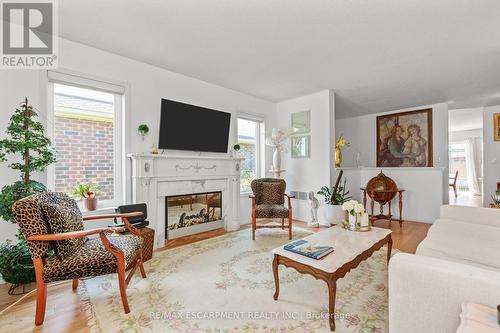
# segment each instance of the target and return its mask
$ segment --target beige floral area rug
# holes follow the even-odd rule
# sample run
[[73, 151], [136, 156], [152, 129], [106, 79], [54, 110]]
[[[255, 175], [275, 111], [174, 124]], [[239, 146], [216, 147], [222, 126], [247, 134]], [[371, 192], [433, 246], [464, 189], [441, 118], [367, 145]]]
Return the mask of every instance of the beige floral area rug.
[[[127, 290], [131, 312], [127, 315], [123, 311], [115, 274], [94, 278], [81, 283], [79, 290], [92, 332], [184, 332], [199, 333], [240, 332], [329, 332], [328, 319], [328, 300], [326, 284], [307, 275], [302, 275], [291, 269], [280, 266], [280, 296], [277, 301], [273, 301], [274, 285], [272, 270], [272, 249], [288, 242], [287, 231], [271, 229], [258, 231], [256, 241], [251, 241], [251, 230], [244, 230], [173, 249], [156, 252], [153, 258], [145, 264], [148, 278], [142, 279], [139, 273], [135, 275]], [[336, 332], [387, 332], [387, 276], [386, 251], [385, 247], [338, 281], [336, 303]], [[294, 239], [306, 236], [308, 232], [294, 228]]]

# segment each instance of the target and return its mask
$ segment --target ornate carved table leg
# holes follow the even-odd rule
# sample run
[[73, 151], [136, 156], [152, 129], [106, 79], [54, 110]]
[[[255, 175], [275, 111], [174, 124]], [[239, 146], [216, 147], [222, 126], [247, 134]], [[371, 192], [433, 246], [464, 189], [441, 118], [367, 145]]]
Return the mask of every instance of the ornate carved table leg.
[[388, 202], [389, 214], [388, 212], [389, 220], [389, 225], [393, 224], [392, 223], [392, 216], [391, 205], [391, 201]]
[[373, 225], [374, 219], [374, 205], [375, 201], [374, 198], [374, 194], [372, 191], [370, 194], [371, 203], [370, 201], [371, 209], [371, 218], [370, 216], [371, 221], [371, 225]]
[[274, 278], [275, 286], [275, 292], [273, 296], [274, 300], [277, 300], [279, 295], [279, 278], [278, 273], [279, 257], [276, 253], [274, 256], [274, 259], [272, 265]]
[[336, 280], [331, 279], [327, 282], [329, 294], [329, 321], [330, 329], [331, 331], [335, 331], [335, 308], [336, 288]]
[[363, 190], [363, 203], [365, 211], [366, 211], [367, 197], [367, 195], [366, 190]]
[[387, 259], [387, 263], [389, 263], [390, 257], [391, 259], [392, 243], [393, 243], [391, 235], [387, 236], [389, 237], [388, 244]]

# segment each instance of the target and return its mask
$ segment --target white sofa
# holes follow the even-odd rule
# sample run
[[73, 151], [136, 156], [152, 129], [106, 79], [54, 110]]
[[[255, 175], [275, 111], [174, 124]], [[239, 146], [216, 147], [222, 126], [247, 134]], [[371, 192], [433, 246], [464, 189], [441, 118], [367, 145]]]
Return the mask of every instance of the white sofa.
[[496, 308], [500, 301], [500, 209], [481, 208], [458, 206], [441, 206], [440, 217], [430, 228], [427, 236], [418, 247], [415, 255], [399, 253], [391, 258], [389, 266], [389, 333], [451, 333], [456, 331], [460, 323], [461, 304], [468, 301], [482, 304]]

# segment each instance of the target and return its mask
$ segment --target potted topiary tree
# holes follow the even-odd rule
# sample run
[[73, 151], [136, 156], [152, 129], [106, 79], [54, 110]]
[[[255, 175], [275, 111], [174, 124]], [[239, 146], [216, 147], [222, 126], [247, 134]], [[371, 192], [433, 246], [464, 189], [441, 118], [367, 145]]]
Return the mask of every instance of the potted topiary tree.
[[[37, 114], [26, 99], [11, 117], [6, 133], [7, 137], [0, 141], [0, 161], [5, 163], [7, 155], [18, 155], [23, 162], [13, 162], [8, 167], [20, 171], [22, 179], [11, 185], [4, 186], [0, 193], [0, 217], [7, 222], [15, 223], [12, 210], [12, 204], [18, 200], [35, 193], [45, 191], [46, 187], [41, 183], [31, 179], [31, 172], [43, 172], [47, 166], [55, 162], [55, 153], [48, 138], [44, 136], [44, 126], [36, 120]], [[0, 273], [6, 282], [16, 285], [34, 281], [34, 273], [26, 242], [22, 235], [18, 234], [18, 244], [7, 242], [0, 246]]]
[[138, 132], [142, 139], [143, 142], [145, 137], [149, 132], [149, 128], [147, 124], [140, 124], [138, 127]]

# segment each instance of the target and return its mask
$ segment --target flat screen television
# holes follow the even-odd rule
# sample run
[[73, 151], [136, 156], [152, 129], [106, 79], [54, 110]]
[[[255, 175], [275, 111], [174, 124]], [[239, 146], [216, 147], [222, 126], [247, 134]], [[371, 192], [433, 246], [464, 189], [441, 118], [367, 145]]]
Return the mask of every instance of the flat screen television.
[[159, 149], [166, 149], [209, 152], [227, 153], [230, 127], [231, 114], [229, 113], [179, 102], [165, 99], [161, 100], [161, 112], [159, 142]]

